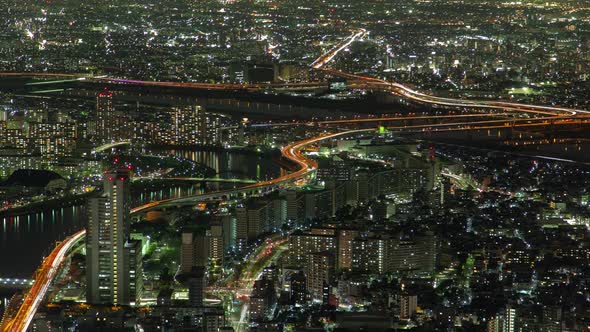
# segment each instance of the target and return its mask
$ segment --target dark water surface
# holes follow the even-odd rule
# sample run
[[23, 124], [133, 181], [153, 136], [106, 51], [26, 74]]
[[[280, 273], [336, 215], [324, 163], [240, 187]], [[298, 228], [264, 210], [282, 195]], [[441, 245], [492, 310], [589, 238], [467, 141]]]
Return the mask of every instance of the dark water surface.
[[[0, 277], [7, 278], [31, 278], [36, 268], [40, 265], [42, 258], [51, 251], [55, 243], [83, 228], [86, 222], [85, 206], [70, 206], [61, 208], [51, 208], [35, 213], [0, 217]], [[202, 163], [215, 170], [218, 177], [229, 178], [243, 178], [264, 180], [277, 176], [280, 171], [279, 166], [272, 162], [272, 158], [246, 153], [200, 151], [173, 150], [169, 151], [157, 151], [181, 156]], [[144, 204], [151, 201], [205, 192], [235, 186], [231, 184], [210, 183], [205, 186], [186, 184], [172, 183], [164, 188], [151, 189], [148, 187], [134, 192], [132, 199], [132, 206]]]

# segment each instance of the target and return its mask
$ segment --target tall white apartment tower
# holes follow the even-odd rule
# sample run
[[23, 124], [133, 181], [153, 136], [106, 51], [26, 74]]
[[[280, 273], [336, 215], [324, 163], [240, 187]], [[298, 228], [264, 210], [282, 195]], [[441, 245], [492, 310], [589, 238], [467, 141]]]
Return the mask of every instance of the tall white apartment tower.
[[116, 172], [104, 174], [103, 191], [102, 196], [89, 199], [88, 204], [88, 218], [86, 248], [87, 274], [87, 301], [92, 304], [129, 304], [123, 295], [128, 293], [125, 272], [125, 260], [129, 259], [125, 253], [125, 244], [129, 236], [129, 216], [130, 212], [129, 197], [129, 170], [120, 170]]

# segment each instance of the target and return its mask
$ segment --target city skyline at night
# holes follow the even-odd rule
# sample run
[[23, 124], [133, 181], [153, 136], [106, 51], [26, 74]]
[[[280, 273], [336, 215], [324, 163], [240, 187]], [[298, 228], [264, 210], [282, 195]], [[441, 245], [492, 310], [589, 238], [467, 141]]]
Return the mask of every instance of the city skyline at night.
[[590, 94], [590, 5], [586, 1], [394, 0], [206, 0], [200, 1], [108, 0], [98, 3], [69, 0], [25, 1], [0, 5], [0, 195], [0, 331], [427, 331], [552, 332], [587, 331], [590, 327], [590, 230]]

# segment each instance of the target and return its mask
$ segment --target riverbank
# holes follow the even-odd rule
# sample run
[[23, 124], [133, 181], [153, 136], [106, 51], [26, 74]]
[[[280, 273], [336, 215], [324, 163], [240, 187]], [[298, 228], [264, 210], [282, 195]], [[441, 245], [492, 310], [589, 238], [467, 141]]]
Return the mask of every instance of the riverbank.
[[0, 219], [10, 217], [42, 212], [49, 209], [63, 208], [77, 205], [81, 205], [85, 204], [87, 200], [94, 192], [87, 193], [76, 195], [67, 195], [63, 197], [52, 199], [46, 201], [31, 203], [20, 207], [7, 209], [7, 210], [0, 211]]

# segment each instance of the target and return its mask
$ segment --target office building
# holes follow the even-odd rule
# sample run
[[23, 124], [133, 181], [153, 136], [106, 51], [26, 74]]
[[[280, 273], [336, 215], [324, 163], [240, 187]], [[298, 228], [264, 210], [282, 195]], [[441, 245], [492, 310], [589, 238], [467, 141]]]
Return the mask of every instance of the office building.
[[297, 191], [293, 189], [289, 189], [284, 192], [284, 196], [286, 201], [286, 216], [287, 220], [292, 222], [296, 222], [300, 221], [300, 211], [301, 199], [300, 195], [298, 195]]
[[234, 249], [236, 242], [236, 217], [229, 214], [225, 214], [217, 216], [217, 222], [221, 224], [223, 229], [222, 230], [223, 234], [224, 250], [227, 251]]
[[181, 236], [181, 248], [180, 252], [181, 272], [185, 273], [189, 273], [194, 265], [194, 244], [193, 240], [194, 236], [192, 232], [184, 232]]
[[207, 281], [205, 268], [201, 266], [194, 266], [188, 276], [189, 302], [190, 307], [203, 307], [205, 294], [205, 290]]
[[273, 311], [274, 307], [276, 303], [276, 298], [275, 289], [272, 281], [267, 279], [263, 277], [264, 278], [255, 281], [252, 293], [250, 297], [250, 308], [249, 306], [250, 319], [254, 321], [258, 321], [266, 319]]
[[244, 206], [240, 206], [236, 208], [236, 252], [240, 253], [244, 253], [247, 247], [248, 241], [248, 209]]
[[211, 308], [207, 310], [203, 313], [203, 323], [204, 327], [203, 332], [218, 332], [221, 328], [225, 327], [225, 313], [222, 307], [216, 308]]
[[211, 266], [218, 267], [223, 266], [224, 256], [225, 251], [224, 250], [225, 246], [224, 244], [223, 225], [220, 223], [216, 223], [214, 222], [206, 232], [206, 240], [208, 247], [208, 259]]
[[125, 244], [124, 249], [125, 253], [124, 258], [124, 284], [129, 286], [124, 288], [123, 299], [122, 303], [127, 303], [131, 305], [139, 305], [143, 288], [142, 242], [141, 240], [128, 240]]
[[246, 248], [247, 244], [256, 239], [262, 234], [268, 230], [269, 220], [269, 213], [268, 202], [260, 200], [262, 201], [251, 201], [244, 205], [237, 207], [236, 212], [236, 248], [238, 252], [242, 252]]
[[208, 237], [200, 235], [196, 235], [191, 232], [183, 232], [181, 236], [181, 273], [187, 273], [191, 272], [193, 267], [206, 267], [209, 259], [209, 252]]
[[280, 229], [282, 225], [286, 222], [287, 218], [287, 201], [283, 198], [277, 198], [272, 201], [272, 213], [270, 222], [267, 226], [267, 231], [278, 230]]

